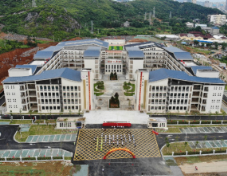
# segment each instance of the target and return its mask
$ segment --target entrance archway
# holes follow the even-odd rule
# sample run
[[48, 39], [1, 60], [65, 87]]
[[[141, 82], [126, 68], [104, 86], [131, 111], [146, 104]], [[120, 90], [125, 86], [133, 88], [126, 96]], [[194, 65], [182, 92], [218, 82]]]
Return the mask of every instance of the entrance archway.
[[124, 148], [116, 148], [112, 149], [106, 153], [106, 155], [102, 158], [105, 159], [106, 159], [107, 156], [113, 152], [118, 151], [125, 151], [131, 154], [133, 158], [136, 158], [134, 153], [129, 150], [130, 149]]

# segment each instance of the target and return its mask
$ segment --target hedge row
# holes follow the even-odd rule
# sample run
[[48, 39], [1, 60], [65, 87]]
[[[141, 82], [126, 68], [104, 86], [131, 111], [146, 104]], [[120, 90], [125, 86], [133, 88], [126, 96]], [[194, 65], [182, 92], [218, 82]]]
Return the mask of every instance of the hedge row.
[[[37, 157], [37, 160], [51, 160], [51, 157]], [[20, 161], [20, 158], [7, 158], [7, 161]], [[22, 158], [22, 160], [36, 160], [36, 158], [34, 157], [25, 157], [27, 158]], [[53, 160], [59, 159], [63, 159], [62, 156], [55, 156], [57, 157], [53, 157]], [[4, 158], [0, 158], [0, 161], [4, 161], [6, 159]]]
[[[198, 151], [195, 152], [191, 151], [187, 153], [189, 154], [187, 155], [191, 155], [200, 154], [200, 152]], [[202, 154], [213, 154], [213, 151], [202, 151]], [[186, 152], [177, 152], [179, 153], [174, 153], [174, 155], [186, 155]], [[215, 151], [215, 153], [221, 153], [225, 154], [227, 152], [223, 150], [217, 150], [219, 151]]]
[[[178, 124], [188, 124], [189, 122], [188, 120], [169, 120], [166, 122], [169, 124], [177, 124], [177, 121], [178, 121]], [[201, 124], [211, 124], [211, 120], [201, 120]], [[212, 120], [212, 124], [222, 124], [222, 121], [220, 120]], [[193, 120], [195, 121], [191, 121], [190, 120], [190, 124], [200, 124], [200, 121], [198, 120]], [[224, 122], [223, 120], [223, 124], [227, 124], [227, 123], [226, 119]]]

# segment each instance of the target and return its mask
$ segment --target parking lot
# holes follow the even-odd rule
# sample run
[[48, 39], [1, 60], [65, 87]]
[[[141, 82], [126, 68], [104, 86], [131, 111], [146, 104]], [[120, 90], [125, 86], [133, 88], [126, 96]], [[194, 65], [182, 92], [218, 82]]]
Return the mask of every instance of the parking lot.
[[56, 135], [40, 135], [28, 136], [27, 141], [26, 139], [26, 143], [30, 143], [43, 142], [61, 142], [76, 141], [77, 135], [78, 134], [60, 134]]
[[73, 155], [73, 153], [60, 149], [24, 149], [20, 150], [0, 150], [0, 158], [19, 158], [21, 156], [22, 158], [31, 157], [51, 157], [51, 156], [55, 157], [64, 155], [66, 157], [72, 157]]
[[227, 140], [213, 140], [211, 141], [199, 141], [197, 145], [196, 146], [196, 141], [191, 141], [188, 143], [191, 148], [193, 149], [198, 148], [196, 149], [201, 148], [218, 148], [227, 147]]
[[227, 131], [227, 127], [223, 127], [225, 126], [221, 127], [192, 127], [180, 128], [180, 131], [183, 133], [226, 133]]

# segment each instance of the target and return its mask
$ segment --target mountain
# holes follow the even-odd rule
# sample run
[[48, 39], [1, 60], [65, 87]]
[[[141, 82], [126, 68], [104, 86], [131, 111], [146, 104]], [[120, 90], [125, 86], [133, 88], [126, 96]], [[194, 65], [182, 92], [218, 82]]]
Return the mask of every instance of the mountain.
[[206, 22], [208, 14], [224, 14], [220, 10], [216, 9], [209, 8], [203, 7], [199, 5], [191, 3], [180, 3], [176, 1], [170, 0], [137, 0], [130, 2], [124, 3], [120, 3], [109, 0], [36, 0], [38, 5], [45, 3], [54, 4], [63, 7], [75, 17], [82, 24], [89, 23], [92, 19], [96, 25], [96, 26], [105, 27], [107, 23], [117, 23], [117, 22], [121, 23], [127, 20], [131, 21], [135, 20], [140, 21], [144, 19], [145, 12], [150, 13], [148, 12], [153, 12], [153, 8], [155, 7], [155, 11], [156, 17], [165, 21], [168, 21], [169, 15], [171, 10], [173, 17], [183, 18], [189, 20], [189, 21], [195, 18], [200, 18], [200, 20]]
[[[199, 18], [202, 22], [207, 23], [207, 14], [222, 14], [222, 12], [217, 9], [206, 8], [192, 3], [183, 3], [175, 2], [172, 0], [137, 0], [125, 3], [120, 3], [109, 0], [35, 0], [37, 7], [32, 6], [32, 0], [0, 0], [0, 24], [6, 25], [2, 30], [5, 32], [9, 31], [22, 34], [59, 39], [72, 38], [79, 35], [88, 37], [106, 35], [120, 35], [127, 34], [131, 35], [140, 34], [155, 34], [151, 31], [159, 30], [158, 32], [169, 32], [171, 29], [173, 33], [178, 33], [186, 30], [185, 21], [192, 21], [192, 19]], [[149, 22], [143, 18], [146, 11], [148, 19], [148, 13], [152, 12], [155, 6], [155, 17], [158, 19], [153, 19], [153, 26], [149, 26]], [[89, 31], [91, 24], [91, 20], [92, 20], [96, 29], [100, 29], [100, 33], [92, 35]], [[129, 21], [135, 29], [131, 28], [125, 29], [120, 29], [121, 25], [125, 21]], [[170, 11], [172, 14], [173, 18], [169, 19]], [[161, 22], [169, 22], [168, 26]], [[83, 30], [79, 30], [82, 26]], [[113, 27], [115, 31], [111, 31]], [[117, 29], [122, 31], [116, 31]]]
[[5, 32], [9, 31], [20, 34], [31, 35], [50, 38], [61, 38], [59, 39], [65, 38], [70, 35], [74, 36], [75, 29], [79, 29], [80, 28], [80, 24], [78, 22], [70, 13], [66, 12], [66, 10], [61, 7], [52, 5], [48, 4], [50, 5], [41, 6], [25, 10], [23, 6], [21, 9], [17, 7], [17, 12], [4, 14], [4, 16], [0, 18], [0, 23], [4, 24], [6, 26], [1, 30]]

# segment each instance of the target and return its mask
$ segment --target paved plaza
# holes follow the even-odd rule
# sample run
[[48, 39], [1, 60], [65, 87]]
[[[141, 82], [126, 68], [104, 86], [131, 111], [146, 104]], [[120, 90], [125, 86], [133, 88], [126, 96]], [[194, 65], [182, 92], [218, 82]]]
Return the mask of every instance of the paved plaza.
[[[135, 154], [136, 158], [161, 157], [158, 145], [156, 139], [155, 135], [153, 134], [151, 129], [107, 129], [104, 131], [101, 129], [81, 129], [79, 132], [75, 151], [74, 160], [75, 161], [92, 160], [103, 159], [104, 155], [110, 150], [116, 148], [126, 148]], [[114, 159], [129, 158], [133, 158], [130, 154], [124, 151], [116, 151], [107, 156], [107, 159]], [[97, 146], [97, 138], [99, 138], [98, 141], [98, 149]], [[102, 133], [103, 135], [102, 139], [101, 137]], [[118, 136], [118, 141], [117, 139]], [[123, 146], [122, 144], [123, 141]]]
[[129, 111], [124, 110], [120, 111], [91, 111], [87, 113], [84, 113], [84, 117], [86, 118], [86, 124], [101, 124], [105, 121], [128, 121], [133, 124], [148, 124], [148, 122], [149, 116], [145, 113], [141, 113], [138, 111]]

